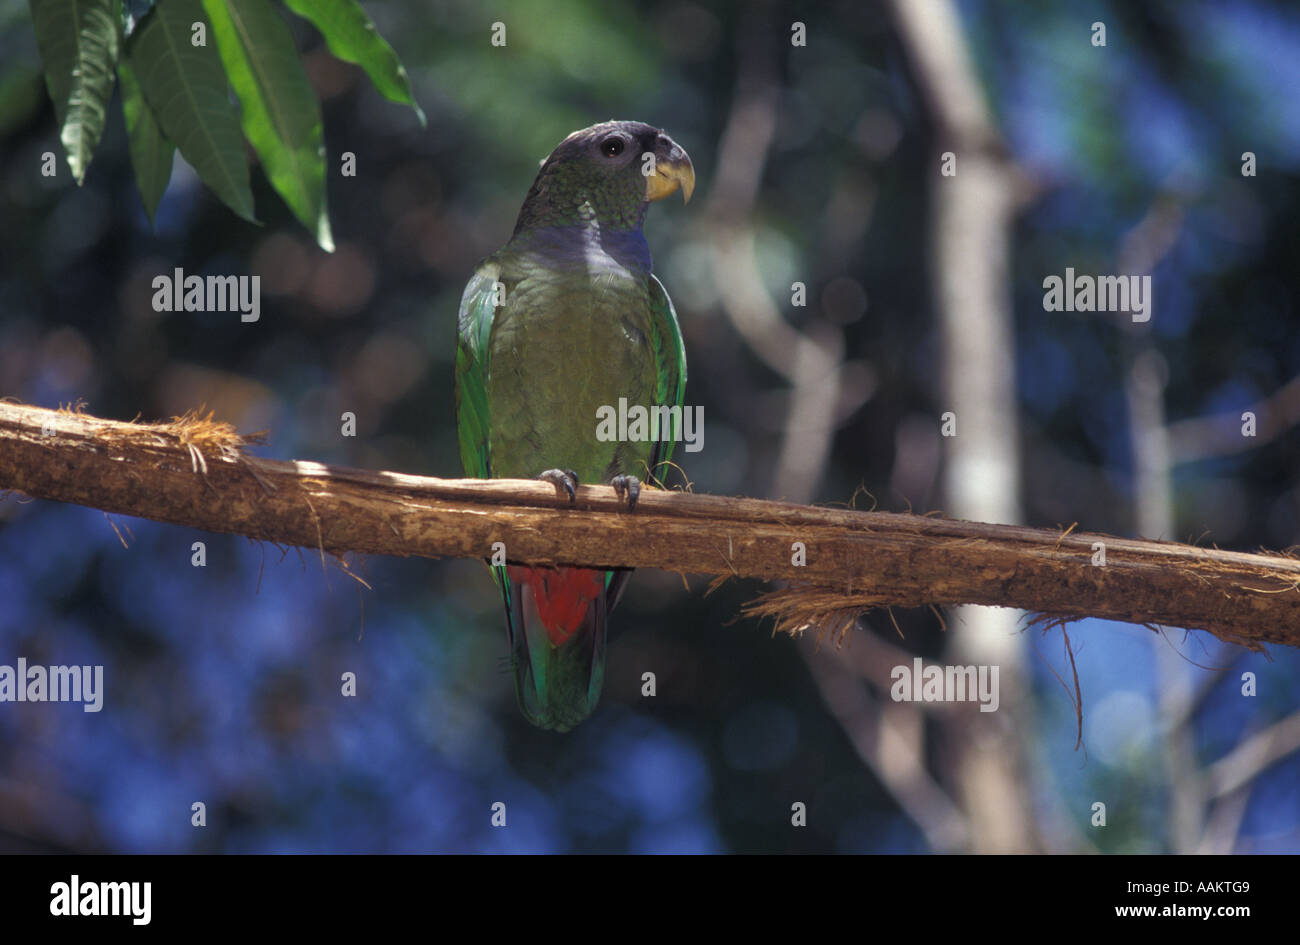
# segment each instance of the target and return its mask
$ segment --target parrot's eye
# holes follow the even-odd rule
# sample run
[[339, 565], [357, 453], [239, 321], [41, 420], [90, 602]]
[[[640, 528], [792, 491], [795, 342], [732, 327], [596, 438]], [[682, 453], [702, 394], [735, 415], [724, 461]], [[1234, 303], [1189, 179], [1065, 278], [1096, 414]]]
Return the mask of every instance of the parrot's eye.
[[617, 137], [611, 137], [604, 140], [600, 146], [601, 153], [608, 158], [616, 157], [622, 153], [625, 146], [623, 140]]

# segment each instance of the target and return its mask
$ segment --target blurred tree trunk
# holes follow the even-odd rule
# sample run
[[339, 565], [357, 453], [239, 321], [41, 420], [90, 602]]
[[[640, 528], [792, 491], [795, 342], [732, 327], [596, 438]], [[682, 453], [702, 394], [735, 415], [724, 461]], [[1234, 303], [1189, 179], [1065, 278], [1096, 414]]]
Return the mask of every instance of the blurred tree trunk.
[[[992, 122], [962, 36], [958, 14], [948, 0], [891, 0], [892, 14], [936, 127], [936, 150], [932, 158], [932, 270], [942, 342], [942, 411], [955, 414], [956, 436], [945, 437], [944, 511], [955, 517], [1014, 524], [1020, 521], [1019, 433], [1016, 418], [1014, 339], [1009, 278], [1011, 227], [1023, 187]], [[1027, 734], [1029, 730], [1023, 638], [1018, 628], [1020, 610], [966, 606], [957, 608], [945, 660], [950, 664], [999, 665], [1001, 703], [997, 713], [951, 712], [944, 737], [953, 789], [969, 819], [971, 849], [976, 852], [1030, 852], [1041, 848], [1027, 780]], [[942, 177], [940, 171], [945, 151], [955, 159], [955, 174]]]

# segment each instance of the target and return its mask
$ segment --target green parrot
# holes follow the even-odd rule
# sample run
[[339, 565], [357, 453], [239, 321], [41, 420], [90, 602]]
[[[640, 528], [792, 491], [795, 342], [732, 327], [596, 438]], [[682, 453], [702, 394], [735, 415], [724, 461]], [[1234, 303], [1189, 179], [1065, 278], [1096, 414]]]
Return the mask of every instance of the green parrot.
[[[695, 186], [690, 156], [661, 130], [639, 122], [609, 121], [569, 134], [544, 161], [524, 201], [512, 237], [502, 249], [483, 260], [468, 283], [459, 308], [456, 389], [459, 447], [466, 476], [481, 478], [537, 478], [549, 481], [573, 503], [578, 482], [609, 483], [634, 510], [641, 485], [637, 475], [670, 459], [678, 432], [646, 442], [605, 441], [597, 436], [599, 408], [617, 408], [622, 397], [630, 405], [681, 407], [686, 379], [685, 353], [674, 307], [652, 270], [652, 258], [641, 228], [649, 203], [680, 190], [688, 201]], [[607, 622], [631, 571], [509, 565], [492, 567], [502, 595], [518, 701], [527, 720], [545, 729], [567, 731], [591, 714], [599, 700], [603, 679]]]

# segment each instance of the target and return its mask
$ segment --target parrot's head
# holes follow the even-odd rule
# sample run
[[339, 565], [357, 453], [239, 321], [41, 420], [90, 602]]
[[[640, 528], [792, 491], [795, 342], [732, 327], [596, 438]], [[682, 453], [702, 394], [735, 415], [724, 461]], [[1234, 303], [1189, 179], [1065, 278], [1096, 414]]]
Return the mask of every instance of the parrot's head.
[[694, 190], [695, 179], [692, 161], [685, 151], [661, 130], [637, 121], [608, 121], [577, 131], [565, 138], [543, 163], [522, 207], [515, 233], [536, 226], [597, 225], [603, 229], [627, 230], [640, 228], [648, 203], [680, 190], [688, 202]]

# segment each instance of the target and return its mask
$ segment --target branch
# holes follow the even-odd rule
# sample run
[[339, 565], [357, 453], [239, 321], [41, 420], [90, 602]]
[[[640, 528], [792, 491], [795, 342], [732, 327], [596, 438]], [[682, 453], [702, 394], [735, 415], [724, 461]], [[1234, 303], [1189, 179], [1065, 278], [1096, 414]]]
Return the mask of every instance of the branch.
[[[1295, 377], [1272, 394], [1230, 414], [1185, 419], [1168, 425], [1172, 456], [1175, 463], [1183, 463], [1218, 457], [1235, 455], [1260, 446], [1280, 437], [1300, 422], [1300, 377]], [[1241, 432], [1241, 414], [1246, 411], [1254, 412], [1257, 422], [1255, 437], [1244, 437]]]
[[1255, 733], [1236, 746], [1233, 750], [1210, 766], [1206, 773], [1206, 787], [1208, 796], [1216, 799], [1223, 798], [1248, 784], [1265, 770], [1300, 749], [1300, 710], [1290, 714]]
[[[1300, 646], [1300, 560], [1276, 554], [1248, 554], [1193, 546], [890, 513], [869, 512], [646, 489], [632, 515], [608, 486], [582, 486], [572, 510], [547, 483], [523, 480], [449, 480], [249, 456], [233, 427], [191, 415], [165, 424], [122, 423], [81, 414], [0, 403], [0, 488], [123, 514], [330, 552], [487, 558], [495, 541], [504, 542], [511, 562], [650, 568], [797, 583], [748, 605], [747, 613], [778, 618], [778, 628], [797, 632], [810, 625], [842, 627], [872, 608], [972, 603], [1032, 610], [1050, 618], [1088, 616], [1207, 630], [1224, 640], [1262, 651], [1264, 642]], [[1106, 566], [1092, 566], [1093, 542], [1105, 542]], [[806, 546], [806, 566], [792, 565], [792, 542]]]
[[[939, 703], [898, 703], [873, 697], [849, 664], [848, 649], [826, 650], [806, 638], [800, 646], [825, 702], [849, 738], [857, 755], [886, 787], [923, 834], [933, 852], [959, 852], [969, 849], [972, 834], [966, 817], [928, 773], [925, 766], [925, 737], [921, 710]], [[887, 681], [880, 691], [887, 692], [891, 683]]]

